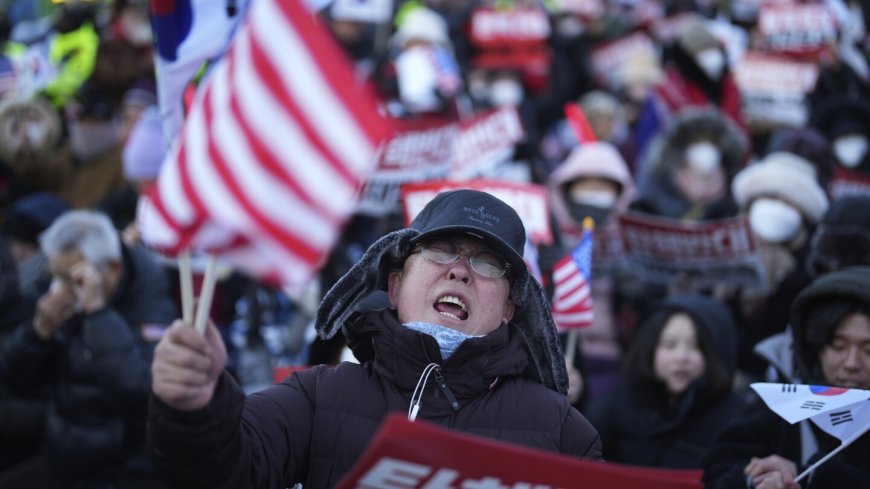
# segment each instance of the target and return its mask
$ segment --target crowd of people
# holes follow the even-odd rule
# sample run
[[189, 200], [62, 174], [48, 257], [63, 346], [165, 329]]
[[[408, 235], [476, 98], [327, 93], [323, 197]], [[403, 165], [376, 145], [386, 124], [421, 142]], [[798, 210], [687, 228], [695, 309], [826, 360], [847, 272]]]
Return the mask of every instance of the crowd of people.
[[[865, 434], [799, 482], [797, 475], [837, 447], [840, 441], [808, 421], [792, 425], [767, 408], [749, 384], [775, 382], [870, 390], [870, 31], [870, 6], [858, 1], [714, 2], [699, 0], [504, 1], [410, 0], [393, 2], [386, 16], [376, 2], [302, 2], [345, 52], [360, 81], [368, 84], [399, 132], [468, 126], [497, 111], [516, 115], [523, 135], [495, 160], [465, 155], [462, 174], [409, 167], [400, 182], [481, 180], [543, 190], [551, 239], [533, 238], [517, 209], [491, 194], [473, 188], [441, 192], [406, 224], [403, 203], [386, 191], [377, 205], [354, 213], [308, 287], [284, 289], [222, 266], [204, 336], [182, 320], [178, 262], [149, 247], [136, 226], [137, 201], [152, 187], [174, 141], [160, 107], [152, 3], [145, 0], [0, 1], [0, 488], [333, 487], [351, 470], [389, 413], [511, 443], [585, 459], [649, 467], [699, 470], [704, 488], [864, 488], [870, 486], [870, 434]], [[731, 274], [719, 262], [657, 275], [633, 261], [620, 236], [630, 220], [675, 228], [736, 223], [751, 234], [753, 273]], [[556, 264], [582, 242], [591, 219], [596, 241], [588, 278], [593, 318], [573, 342], [552, 316]], [[243, 16], [252, 1], [212, 2], [231, 16]], [[272, 378], [283, 367], [301, 367], [290, 377]], [[195, 282], [202, 282], [202, 268], [194, 255]]]

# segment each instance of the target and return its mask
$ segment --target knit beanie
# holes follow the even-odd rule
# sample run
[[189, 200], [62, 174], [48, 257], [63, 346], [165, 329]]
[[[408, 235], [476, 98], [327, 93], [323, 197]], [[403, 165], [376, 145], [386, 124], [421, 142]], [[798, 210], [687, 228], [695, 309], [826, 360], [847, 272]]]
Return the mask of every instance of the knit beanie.
[[732, 193], [737, 204], [744, 210], [756, 197], [771, 196], [780, 198], [795, 206], [811, 224], [819, 223], [829, 206], [827, 195], [817, 181], [814, 166], [802, 157], [786, 152], [775, 152], [767, 155], [764, 159], [741, 170], [732, 180]]
[[4, 234], [16, 240], [37, 246], [39, 235], [52, 224], [57, 217], [70, 209], [70, 205], [58, 197], [51, 194], [41, 192], [28, 195], [14, 202], [10, 207], [3, 229]]
[[156, 179], [163, 161], [167, 153], [168, 149], [163, 133], [162, 122], [158, 109], [153, 106], [144, 110], [139, 119], [131, 131], [129, 138], [124, 147], [123, 154], [123, 165], [124, 175], [127, 180], [138, 181], [151, 181]]

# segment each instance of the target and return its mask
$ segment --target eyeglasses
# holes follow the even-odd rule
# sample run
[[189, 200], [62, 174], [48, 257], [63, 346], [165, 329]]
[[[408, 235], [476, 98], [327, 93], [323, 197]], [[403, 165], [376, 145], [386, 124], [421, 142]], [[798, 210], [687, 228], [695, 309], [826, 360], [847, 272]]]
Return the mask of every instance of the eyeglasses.
[[425, 259], [438, 264], [447, 265], [452, 264], [459, 260], [463, 253], [468, 256], [468, 262], [472, 270], [483, 277], [495, 279], [504, 276], [510, 268], [510, 264], [505, 261], [501, 256], [491, 251], [483, 249], [471, 250], [471, 251], [463, 249], [456, 244], [445, 240], [434, 240], [419, 244], [415, 252], [419, 250]]

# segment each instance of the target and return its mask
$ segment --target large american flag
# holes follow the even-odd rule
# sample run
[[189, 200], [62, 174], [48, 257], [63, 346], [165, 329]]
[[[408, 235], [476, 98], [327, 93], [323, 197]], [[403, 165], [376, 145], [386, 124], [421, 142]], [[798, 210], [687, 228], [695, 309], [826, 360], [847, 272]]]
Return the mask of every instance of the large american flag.
[[591, 325], [593, 318], [593, 303], [590, 285], [591, 264], [593, 245], [593, 237], [592, 220], [588, 218], [584, 222], [584, 230], [579, 243], [574, 250], [555, 264], [552, 272], [554, 287], [554, 292], [551, 309], [554, 320], [561, 331]]
[[309, 11], [295, 0], [259, 0], [254, 2], [223, 60], [216, 67], [198, 93], [178, 141], [163, 166], [155, 188], [140, 208], [139, 224], [145, 242], [170, 253], [190, 249], [217, 253], [225, 261], [256, 277], [291, 285], [303, 284], [311, 277], [335, 242], [347, 218], [354, 209], [362, 182], [374, 168], [377, 145], [391, 131], [389, 122], [378, 114], [374, 94], [356, 82], [352, 67], [342, 51]]

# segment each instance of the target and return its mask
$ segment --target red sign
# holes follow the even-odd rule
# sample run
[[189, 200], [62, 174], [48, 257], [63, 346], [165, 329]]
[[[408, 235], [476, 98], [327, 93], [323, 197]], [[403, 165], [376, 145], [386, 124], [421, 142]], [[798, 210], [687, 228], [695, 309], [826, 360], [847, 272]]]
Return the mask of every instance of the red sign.
[[597, 80], [607, 88], [612, 90], [618, 88], [619, 82], [617, 78], [621, 70], [638, 51], [647, 51], [655, 58], [655, 47], [649, 36], [641, 32], [637, 32], [608, 43], [597, 46], [593, 49], [591, 60], [593, 71]]
[[808, 3], [806, 4], [765, 4], [758, 13], [758, 28], [761, 35], [763, 45], [770, 51], [795, 54], [811, 54], [818, 53], [829, 45], [836, 44], [838, 32], [837, 21], [833, 12], [825, 3]]
[[689, 222], [636, 213], [629, 213], [618, 218], [626, 254], [633, 269], [644, 275], [648, 280], [664, 283], [671, 283], [675, 276], [688, 275], [696, 279], [699, 286], [727, 283], [749, 285], [763, 285], [763, 269], [754, 238], [745, 217], [716, 220]]
[[645, 468], [609, 463], [587, 461], [474, 436], [449, 431], [420, 421], [412, 423], [397, 413], [386, 419], [382, 428], [355, 467], [338, 486], [338, 489], [565, 489], [573, 488], [596, 489], [701, 489], [701, 470], [670, 470]]
[[519, 215], [532, 242], [536, 244], [551, 244], [553, 240], [552, 230], [550, 226], [549, 211], [546, 188], [540, 185], [514, 183], [503, 181], [472, 180], [464, 182], [449, 182], [445, 181], [403, 185], [401, 189], [406, 223], [410, 223], [423, 208], [430, 201], [439, 193], [444, 191], [465, 188], [475, 189], [492, 194], [512, 207]]
[[816, 63], [799, 61], [783, 56], [777, 56], [755, 52], [748, 52], [735, 67], [735, 81], [741, 93], [743, 101], [744, 115], [750, 122], [780, 124], [786, 126], [797, 127], [805, 125], [808, 118], [808, 111], [805, 101], [805, 97], [815, 85], [818, 75], [818, 67]]
[[379, 154], [378, 169], [366, 182], [358, 208], [359, 212], [375, 215], [380, 215], [399, 210], [399, 187], [405, 183], [448, 179], [455, 180], [464, 180], [484, 174], [497, 164], [507, 160], [512, 156], [515, 144], [525, 136], [516, 108], [504, 107], [458, 122], [439, 122], [422, 125], [407, 126], [383, 145]]
[[830, 185], [830, 195], [835, 199], [846, 196], [855, 195], [870, 195], [870, 176], [865, 174], [846, 169], [839, 166], [835, 168], [834, 178]]

